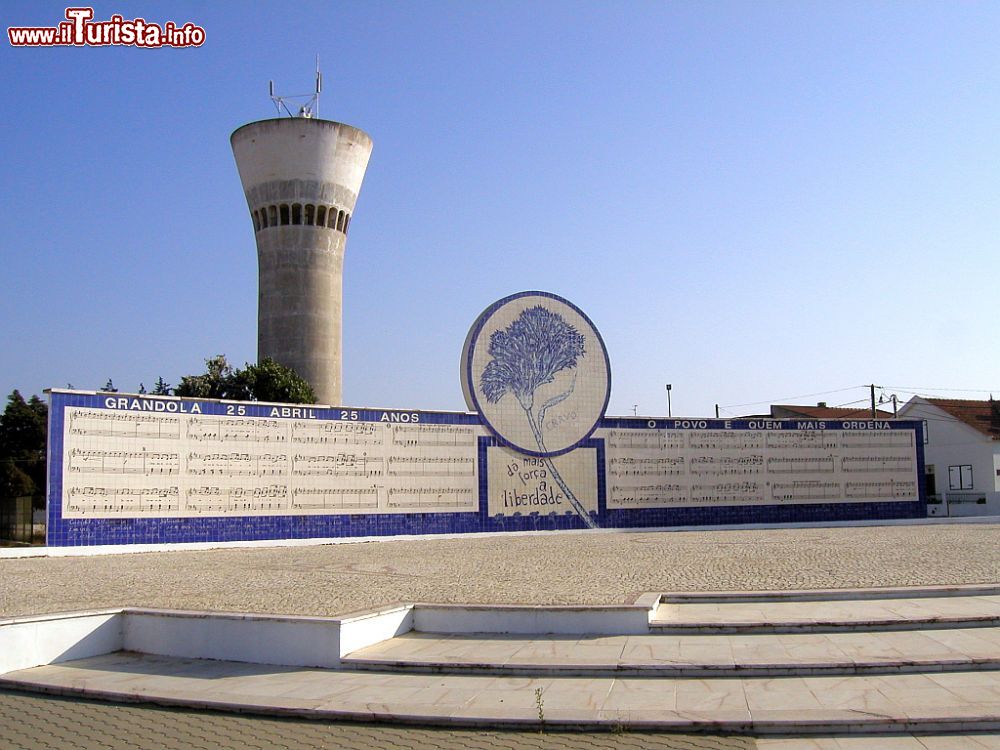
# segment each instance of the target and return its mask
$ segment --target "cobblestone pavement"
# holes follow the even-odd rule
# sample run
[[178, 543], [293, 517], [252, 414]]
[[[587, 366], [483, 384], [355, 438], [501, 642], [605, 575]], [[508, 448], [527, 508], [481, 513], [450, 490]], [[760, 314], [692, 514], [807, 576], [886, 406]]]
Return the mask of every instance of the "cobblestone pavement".
[[398, 601], [561, 604], [621, 603], [645, 591], [742, 590], [990, 583], [1000, 582], [1000, 525], [975, 524], [743, 530], [739, 531], [571, 533], [393, 541], [301, 547], [232, 549], [65, 558], [0, 559], [0, 617], [100, 607], [132, 606], [313, 615], [334, 615]]
[[0, 746], [6, 750], [65, 749], [94, 750], [112, 748], [135, 748], [165, 750], [265, 750], [285, 748], [292, 750], [332, 749], [355, 750], [447, 750], [465, 748], [473, 750], [752, 750], [756, 743], [751, 738], [641, 733], [608, 733], [524, 732], [433, 729], [329, 723], [305, 720], [253, 717], [207, 712], [104, 704], [90, 701], [24, 694], [0, 690]]
[[[679, 532], [580, 533], [395, 541], [303, 547], [238, 549], [66, 558], [0, 559], [0, 617], [103, 607], [135, 606], [331, 616], [396, 601], [562, 604], [623, 602], [645, 591], [753, 590], [991, 583], [1000, 582], [1000, 525], [981, 524]], [[0, 748], [237, 748], [517, 748], [626, 748], [689, 749], [755, 748], [754, 739], [631, 733], [626, 735], [461, 731], [316, 723], [97, 703], [0, 691]]]

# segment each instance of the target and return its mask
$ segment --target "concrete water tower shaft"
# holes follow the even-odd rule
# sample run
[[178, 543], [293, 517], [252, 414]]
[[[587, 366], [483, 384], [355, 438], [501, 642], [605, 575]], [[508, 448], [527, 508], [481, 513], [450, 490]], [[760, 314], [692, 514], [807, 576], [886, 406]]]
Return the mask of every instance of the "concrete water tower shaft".
[[293, 369], [312, 385], [319, 403], [338, 405], [342, 403], [342, 272], [347, 233], [372, 149], [372, 140], [365, 132], [345, 124], [308, 117], [285, 117], [249, 123], [237, 129], [231, 136], [231, 143], [254, 227], [259, 265], [258, 360], [268, 357]]

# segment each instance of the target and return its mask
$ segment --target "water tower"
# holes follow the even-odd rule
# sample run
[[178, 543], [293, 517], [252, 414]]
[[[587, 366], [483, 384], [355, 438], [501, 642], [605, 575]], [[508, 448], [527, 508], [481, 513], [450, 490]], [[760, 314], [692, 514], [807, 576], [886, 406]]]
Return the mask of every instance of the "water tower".
[[[278, 97], [271, 86], [271, 98], [284, 116], [250, 123], [239, 128], [231, 135], [231, 143], [255, 231], [259, 267], [258, 338], [258, 360], [268, 357], [293, 369], [312, 385], [319, 403], [342, 404], [342, 274], [347, 235], [372, 148], [372, 139], [356, 127], [317, 118], [321, 79], [318, 69], [315, 94]], [[293, 115], [286, 102], [299, 98], [308, 99]]]

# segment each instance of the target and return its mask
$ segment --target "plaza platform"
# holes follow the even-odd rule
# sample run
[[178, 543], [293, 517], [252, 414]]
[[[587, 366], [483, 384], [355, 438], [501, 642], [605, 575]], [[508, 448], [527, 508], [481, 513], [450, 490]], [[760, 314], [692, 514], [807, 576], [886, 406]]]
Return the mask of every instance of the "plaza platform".
[[632, 606], [566, 607], [404, 604], [337, 618], [286, 618], [255, 615], [129, 610], [82, 613], [76, 616], [19, 618], [0, 622], [0, 638], [24, 654], [52, 626], [63, 628], [56, 659], [0, 674], [0, 687], [109, 700], [281, 716], [458, 727], [525, 727], [549, 729], [699, 732], [767, 735], [1000, 732], [1000, 586], [951, 586], [905, 589], [643, 595]]

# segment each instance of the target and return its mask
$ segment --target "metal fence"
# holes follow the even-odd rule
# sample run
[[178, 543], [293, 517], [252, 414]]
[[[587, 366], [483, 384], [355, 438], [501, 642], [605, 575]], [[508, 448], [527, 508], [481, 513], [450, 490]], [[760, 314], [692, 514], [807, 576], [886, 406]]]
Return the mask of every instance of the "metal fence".
[[44, 544], [44, 526], [40, 524], [34, 525], [33, 520], [32, 497], [0, 497], [0, 544]]
[[981, 515], [986, 514], [987, 499], [985, 493], [975, 492], [949, 492], [928, 495], [928, 516], [958, 516]]

